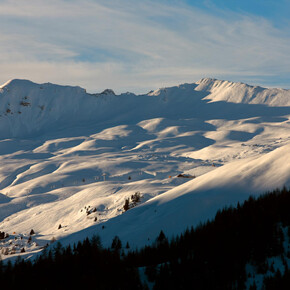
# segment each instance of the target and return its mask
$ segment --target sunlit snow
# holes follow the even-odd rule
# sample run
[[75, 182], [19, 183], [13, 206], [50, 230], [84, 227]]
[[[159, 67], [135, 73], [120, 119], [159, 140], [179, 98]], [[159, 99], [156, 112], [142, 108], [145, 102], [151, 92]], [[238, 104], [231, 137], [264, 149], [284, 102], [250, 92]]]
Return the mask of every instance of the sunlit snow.
[[[192, 225], [213, 217], [218, 208], [245, 200], [251, 194], [256, 195], [277, 187], [290, 186], [290, 91], [281, 89], [267, 89], [212, 79], [203, 79], [195, 83], [160, 89], [144, 95], [124, 94], [116, 95], [110, 90], [97, 94], [87, 94], [83, 88], [49, 84], [37, 84], [24, 80], [11, 80], [0, 87], [0, 231], [10, 234], [9, 238], [0, 241], [0, 252], [4, 258], [37, 252], [56, 239], [66, 244], [96, 234], [100, 235], [104, 245], [109, 246], [115, 234], [134, 247], [151, 243], [162, 228], [168, 236], [179, 233]], [[125, 199], [137, 192], [141, 194], [141, 202], [124, 213]], [[35, 233], [28, 241], [31, 228]], [[191, 178], [176, 177], [180, 174]], [[24, 247], [25, 253], [19, 253]]]

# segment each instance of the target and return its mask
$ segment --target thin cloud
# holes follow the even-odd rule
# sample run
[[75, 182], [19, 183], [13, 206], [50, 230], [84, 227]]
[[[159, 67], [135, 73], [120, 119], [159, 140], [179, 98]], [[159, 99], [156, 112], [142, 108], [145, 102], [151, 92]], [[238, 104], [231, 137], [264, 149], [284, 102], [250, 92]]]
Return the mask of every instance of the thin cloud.
[[107, 86], [119, 91], [132, 90], [142, 92], [160, 86], [177, 84], [179, 82], [192, 82], [203, 76], [234, 76], [242, 81], [254, 75], [261, 79], [263, 75], [276, 77], [290, 75], [290, 57], [289, 52], [290, 40], [283, 31], [277, 29], [267, 20], [260, 17], [240, 15], [233, 12], [223, 16], [210, 14], [203, 10], [188, 6], [182, 2], [135, 1], [127, 0], [96, 1], [34, 0], [23, 2], [10, 0], [0, 2], [0, 53], [1, 69], [0, 78], [1, 82], [14, 77], [31, 79], [40, 82], [49, 81], [83, 86], [92, 91], [98, 91]]

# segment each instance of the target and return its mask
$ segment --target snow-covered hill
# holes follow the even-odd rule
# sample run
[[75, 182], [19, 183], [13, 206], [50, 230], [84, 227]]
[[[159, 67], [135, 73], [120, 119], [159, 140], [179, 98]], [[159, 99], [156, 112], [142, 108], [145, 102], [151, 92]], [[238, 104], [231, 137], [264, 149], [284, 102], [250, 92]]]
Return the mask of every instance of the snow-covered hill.
[[[79, 87], [60, 86], [52, 84], [37, 84], [24, 80], [12, 80], [0, 87], [0, 231], [9, 233], [10, 237], [0, 242], [0, 250], [5, 258], [17, 255], [24, 248], [25, 254], [36, 252], [53, 239], [60, 239], [64, 243], [73, 242], [88, 235], [99, 234], [104, 244], [108, 246], [115, 235], [135, 246], [150, 243], [162, 228], [169, 236], [212, 217], [218, 208], [246, 199], [249, 194], [259, 194], [273, 188], [290, 185], [290, 91], [281, 89], [267, 89], [212, 79], [203, 79], [195, 83], [160, 89], [144, 95], [125, 94], [117, 95], [111, 90], [96, 94], [87, 94], [85, 90]], [[124, 213], [125, 200], [137, 192], [141, 194], [140, 204]], [[36, 232], [31, 241], [27, 242], [31, 228]], [[176, 177], [180, 174], [191, 178]]]

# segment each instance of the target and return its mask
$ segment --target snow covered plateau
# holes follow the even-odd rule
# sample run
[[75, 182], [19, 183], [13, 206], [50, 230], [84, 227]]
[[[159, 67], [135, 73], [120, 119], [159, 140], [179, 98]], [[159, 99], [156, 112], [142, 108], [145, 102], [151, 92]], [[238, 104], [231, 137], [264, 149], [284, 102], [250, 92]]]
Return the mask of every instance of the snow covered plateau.
[[[278, 187], [290, 186], [290, 90], [265, 88], [207, 78], [194, 83], [159, 89], [143, 95], [128, 93], [117, 95], [111, 90], [96, 94], [88, 94], [83, 88], [57, 85], [49, 83], [37, 84], [27, 80], [11, 80], [0, 87], [0, 231], [10, 234], [7, 238], [0, 240], [0, 253], [3, 259], [19, 256], [30, 257], [57, 239], [64, 245], [98, 234], [104, 246], [109, 246], [116, 235], [126, 244], [127, 240], [132, 248], [152, 243], [162, 229], [169, 237], [201, 222], [213, 218], [218, 209], [244, 201], [251, 195], [257, 195]], [[125, 199], [129, 199], [129, 210], [124, 211]], [[139, 200], [134, 200], [134, 194], [140, 196]], [[30, 236], [31, 229], [36, 233]]]

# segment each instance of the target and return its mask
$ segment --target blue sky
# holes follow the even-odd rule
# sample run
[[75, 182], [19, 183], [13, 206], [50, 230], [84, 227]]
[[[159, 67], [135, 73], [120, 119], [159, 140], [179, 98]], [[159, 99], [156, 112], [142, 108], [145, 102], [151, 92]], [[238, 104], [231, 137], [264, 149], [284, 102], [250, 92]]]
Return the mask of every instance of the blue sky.
[[128, 0], [32, 0], [28, 1], [2, 0], [0, 4], [0, 82], [3, 83], [12, 78], [23, 78], [38, 82], [49, 82], [82, 86], [90, 92], [98, 92], [106, 88], [112, 88], [118, 93], [129, 91], [141, 93], [161, 87], [194, 82], [203, 77], [212, 77], [271, 87], [279, 87], [290, 88], [290, 0], [260, 0], [250, 1], [224, 0], [218, 1], [166, 0], [144, 1]]
[[203, 1], [188, 0], [185, 2], [193, 7], [199, 7], [215, 13], [219, 11], [227, 12], [226, 11], [232, 12], [233, 11], [242, 14], [250, 14], [262, 17], [267, 19], [271, 21], [275, 26], [289, 28], [289, 22], [290, 0], [257, 0], [253, 1], [247, 0], [227, 0], [209, 1], [211, 0]]

